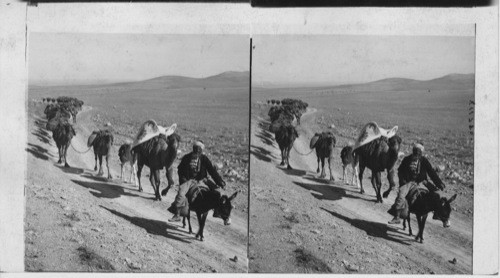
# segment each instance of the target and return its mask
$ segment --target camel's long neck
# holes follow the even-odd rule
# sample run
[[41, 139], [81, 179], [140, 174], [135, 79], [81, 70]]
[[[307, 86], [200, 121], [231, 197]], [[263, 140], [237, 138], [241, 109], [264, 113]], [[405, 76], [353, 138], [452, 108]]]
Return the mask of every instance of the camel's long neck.
[[388, 154], [388, 162], [387, 169], [392, 169], [395, 165], [398, 159], [398, 155], [399, 151], [398, 149], [390, 148]]

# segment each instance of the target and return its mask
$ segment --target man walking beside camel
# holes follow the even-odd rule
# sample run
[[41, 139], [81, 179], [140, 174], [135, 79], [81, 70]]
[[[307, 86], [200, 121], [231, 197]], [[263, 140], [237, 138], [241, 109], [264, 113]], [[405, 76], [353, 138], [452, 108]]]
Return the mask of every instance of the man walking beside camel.
[[[179, 215], [180, 209], [188, 205], [186, 195], [190, 189], [199, 185], [202, 181], [211, 187], [212, 182], [208, 180], [208, 173], [214, 179], [216, 186], [224, 188], [226, 184], [222, 179], [213, 165], [207, 156], [203, 154], [204, 147], [205, 147], [202, 141], [196, 141], [193, 145], [193, 151], [183, 157], [178, 167], [179, 183], [180, 184], [179, 189], [174, 201], [168, 210], [174, 214], [174, 217], [168, 221], [177, 222], [181, 220]], [[215, 189], [214, 187], [209, 189]]]

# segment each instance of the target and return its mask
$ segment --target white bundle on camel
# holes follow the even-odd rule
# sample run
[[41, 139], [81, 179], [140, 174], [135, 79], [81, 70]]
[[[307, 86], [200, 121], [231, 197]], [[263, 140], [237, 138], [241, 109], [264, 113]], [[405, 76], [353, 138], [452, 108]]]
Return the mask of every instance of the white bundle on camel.
[[133, 148], [138, 145], [147, 141], [158, 135], [162, 134], [166, 136], [167, 137], [174, 133], [176, 129], [177, 125], [176, 123], [173, 124], [169, 127], [165, 127], [157, 125], [157, 123], [153, 120], [148, 120], [142, 125], [139, 131], [132, 144], [131, 148]]
[[393, 137], [396, 133], [398, 129], [398, 126], [395, 126], [391, 129], [386, 129], [379, 127], [377, 123], [375, 122], [370, 122], [364, 126], [361, 130], [359, 135], [354, 145], [353, 151], [354, 150], [375, 140], [383, 136], [384, 137], [389, 138]]

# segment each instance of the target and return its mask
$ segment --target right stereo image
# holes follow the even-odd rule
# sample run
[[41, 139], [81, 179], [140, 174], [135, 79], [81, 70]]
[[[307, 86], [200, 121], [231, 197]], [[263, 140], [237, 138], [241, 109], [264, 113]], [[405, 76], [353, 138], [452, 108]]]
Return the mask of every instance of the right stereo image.
[[[475, 32], [471, 31], [455, 35], [252, 35], [251, 76], [250, 156], [249, 273], [430, 274], [472, 274], [473, 242], [475, 59]], [[464, 30], [474, 30], [473, 26], [463, 25]]]

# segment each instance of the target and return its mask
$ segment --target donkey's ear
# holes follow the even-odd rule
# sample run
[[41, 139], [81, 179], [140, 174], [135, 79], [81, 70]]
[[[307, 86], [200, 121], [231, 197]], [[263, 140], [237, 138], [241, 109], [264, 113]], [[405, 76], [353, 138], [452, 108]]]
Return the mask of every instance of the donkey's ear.
[[237, 195], [240, 191], [238, 191], [236, 192], [229, 197], [229, 201], [232, 201]]
[[454, 194], [448, 201], [448, 203], [450, 203], [454, 201], [456, 199], [457, 195], [458, 194]]

